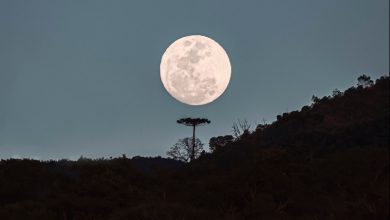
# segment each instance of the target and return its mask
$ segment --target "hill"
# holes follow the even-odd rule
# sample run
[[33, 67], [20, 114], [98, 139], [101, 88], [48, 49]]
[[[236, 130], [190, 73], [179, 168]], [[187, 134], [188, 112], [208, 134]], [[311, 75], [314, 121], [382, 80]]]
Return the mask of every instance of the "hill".
[[389, 213], [389, 77], [381, 77], [375, 83], [366, 78], [359, 81], [359, 85], [342, 92], [336, 91], [330, 96], [321, 98], [313, 97], [313, 104], [296, 111], [277, 116], [277, 121], [269, 125], [259, 125], [257, 131], [244, 133], [241, 137], [209, 154], [203, 154], [199, 159], [187, 164], [163, 158], [146, 158], [136, 157], [131, 159], [124, 157], [107, 160], [81, 158], [77, 161], [45, 161], [8, 159], [0, 161], [0, 219], [60, 219], [64, 220], [89, 219], [99, 220], [138, 219], [303, 219], [389, 219]]

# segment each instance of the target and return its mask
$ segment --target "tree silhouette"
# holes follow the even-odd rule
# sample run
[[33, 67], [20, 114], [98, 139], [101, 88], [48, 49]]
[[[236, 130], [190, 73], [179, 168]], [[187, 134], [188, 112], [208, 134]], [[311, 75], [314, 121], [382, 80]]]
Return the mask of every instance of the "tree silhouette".
[[338, 97], [342, 95], [342, 92], [338, 89], [334, 89], [332, 93], [332, 97]]
[[195, 159], [195, 143], [196, 145], [195, 136], [195, 130], [196, 126], [207, 124], [211, 123], [209, 122], [211, 121], [205, 118], [183, 118], [178, 120], [177, 119], [177, 123], [182, 124], [186, 126], [192, 126], [193, 128], [192, 146], [190, 161], [191, 160]]
[[231, 135], [224, 135], [226, 136], [222, 136], [214, 137], [210, 138], [209, 143], [209, 147], [211, 152], [214, 152], [218, 150], [222, 147], [226, 146], [228, 144], [233, 142], [234, 141], [234, 137]]
[[249, 133], [249, 128], [250, 130], [251, 125], [246, 119], [240, 120], [242, 119], [238, 119], [237, 122], [234, 122], [232, 127], [233, 131], [233, 136], [234, 136], [236, 140], [240, 139], [240, 138], [244, 133], [247, 134]]
[[364, 74], [360, 76], [359, 76], [357, 80], [358, 80], [358, 87], [368, 87], [373, 85], [373, 80], [371, 80], [371, 77]]
[[200, 156], [203, 149], [203, 143], [197, 138], [195, 139], [195, 143], [193, 143], [193, 138], [189, 137], [185, 137], [187, 138], [180, 139], [177, 143], [173, 145], [167, 153], [167, 155], [172, 157], [173, 159], [178, 160], [184, 162], [188, 162], [192, 159], [196, 159]]

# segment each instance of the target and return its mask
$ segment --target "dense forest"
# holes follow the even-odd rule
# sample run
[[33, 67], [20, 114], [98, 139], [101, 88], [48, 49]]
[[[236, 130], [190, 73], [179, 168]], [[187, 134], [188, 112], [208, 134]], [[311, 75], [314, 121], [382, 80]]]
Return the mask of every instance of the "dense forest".
[[332, 94], [321, 98], [313, 96], [311, 105], [305, 106], [300, 110], [277, 115], [277, 120], [271, 124], [259, 124], [253, 132], [247, 130], [237, 137], [221, 144], [213, 143], [210, 153], [202, 153], [196, 160], [186, 163], [167, 158], [122, 157], [110, 159], [90, 159], [82, 157], [78, 160], [41, 161], [28, 159], [9, 159], [0, 161], [0, 219], [9, 220], [17, 219], [26, 220], [30, 219], [91, 220], [152, 219], [166, 220], [197, 219], [273, 219], [321, 220], [370, 219], [389, 219], [389, 76], [382, 77], [374, 82], [366, 75], [358, 78], [358, 84], [344, 91], [334, 90]]

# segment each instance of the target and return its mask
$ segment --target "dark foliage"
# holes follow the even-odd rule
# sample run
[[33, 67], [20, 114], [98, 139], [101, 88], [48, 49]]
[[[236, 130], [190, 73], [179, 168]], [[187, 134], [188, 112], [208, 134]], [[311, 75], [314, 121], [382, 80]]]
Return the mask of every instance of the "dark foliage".
[[[351, 88], [345, 91], [342, 95], [338, 91], [333, 97], [313, 98], [313, 105], [303, 107], [301, 111], [296, 111], [285, 113], [279, 117], [277, 121], [260, 132], [255, 132], [252, 138], [262, 145], [274, 145], [295, 148], [301, 148], [322, 151], [333, 148], [375, 145], [376, 146], [389, 146], [389, 77], [383, 77], [375, 82], [375, 87], [371, 84], [364, 84], [369, 86], [364, 87], [360, 86]], [[365, 82], [370, 79], [366, 75]]]
[[226, 136], [222, 136], [214, 137], [210, 138], [209, 143], [209, 147], [211, 152], [213, 152], [217, 151], [221, 148], [226, 146], [234, 141], [234, 137], [231, 135], [224, 135]]
[[178, 120], [177, 119], [177, 123], [186, 125], [187, 126], [196, 126], [204, 124], [210, 124], [210, 120], [209, 120], [205, 118], [183, 118]]
[[131, 159], [124, 157], [107, 160], [81, 158], [77, 161], [45, 161], [12, 159], [0, 161], [0, 219], [12, 220], [17, 219], [105, 220], [138, 219], [204, 219], [294, 219], [298, 220], [313, 219], [324, 220], [367, 219], [384, 220], [389, 218], [389, 77], [383, 77], [374, 83], [352, 88], [329, 97], [317, 98], [311, 106], [306, 106], [299, 110], [280, 115], [277, 121], [269, 125], [258, 126], [256, 131], [234, 141], [230, 141], [211, 154], [203, 154], [200, 158], [189, 163], [182, 163], [171, 159], [135, 157]]

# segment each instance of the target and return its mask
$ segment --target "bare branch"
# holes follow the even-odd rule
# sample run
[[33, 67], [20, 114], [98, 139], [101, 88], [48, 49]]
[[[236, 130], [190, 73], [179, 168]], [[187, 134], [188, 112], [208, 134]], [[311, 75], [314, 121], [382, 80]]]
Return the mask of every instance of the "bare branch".
[[233, 136], [237, 139], [239, 139], [244, 133], [249, 132], [251, 125], [246, 119], [238, 119], [237, 122], [234, 122], [232, 127], [233, 131]]
[[[203, 149], [203, 145], [205, 145], [199, 140], [201, 139], [196, 138], [195, 143], [195, 145], [193, 145], [192, 140], [194, 140], [190, 137], [185, 137], [187, 138], [180, 139], [177, 143], [173, 145], [167, 153], [167, 155], [172, 157], [173, 159], [185, 162], [189, 162], [192, 158], [196, 159], [200, 156]], [[192, 147], [195, 146], [194, 150], [193, 151]], [[191, 154], [195, 153], [194, 154], [194, 155]]]

